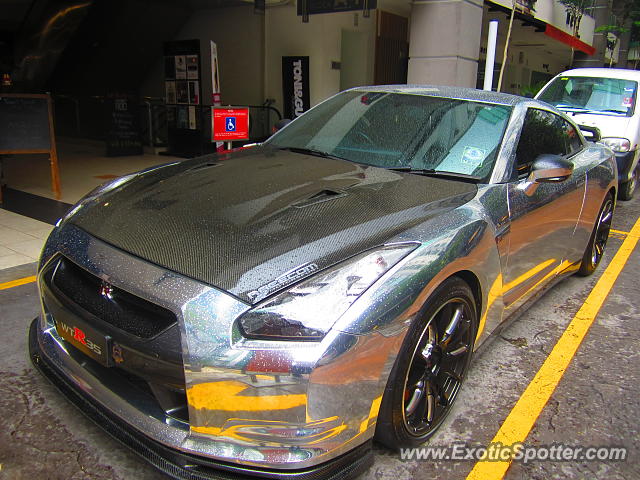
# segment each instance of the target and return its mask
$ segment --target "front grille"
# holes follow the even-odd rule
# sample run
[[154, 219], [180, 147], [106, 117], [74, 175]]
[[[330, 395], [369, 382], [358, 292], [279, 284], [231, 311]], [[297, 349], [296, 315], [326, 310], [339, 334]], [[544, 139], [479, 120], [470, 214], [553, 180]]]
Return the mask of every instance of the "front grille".
[[108, 348], [118, 345], [120, 353], [120, 361], [107, 366], [97, 362], [70, 343], [69, 355], [98, 377], [130, 387], [129, 391], [144, 395], [148, 402], [153, 402], [169, 417], [188, 424], [188, 414], [181, 346], [176, 317], [172, 312], [114, 286], [110, 286], [109, 296], [101, 295], [103, 284], [101, 279], [85, 270], [67, 258], [61, 257], [43, 272], [44, 287], [41, 292], [45, 311], [56, 321], [65, 319], [70, 325], [74, 324], [74, 317], [82, 320], [108, 338]]
[[110, 290], [108, 298], [100, 293], [103, 288], [103, 281], [62, 256], [50, 280], [53, 288], [58, 290], [78, 306], [116, 328], [141, 338], [152, 338], [177, 322], [175, 315], [168, 310], [114, 286], [109, 285]]

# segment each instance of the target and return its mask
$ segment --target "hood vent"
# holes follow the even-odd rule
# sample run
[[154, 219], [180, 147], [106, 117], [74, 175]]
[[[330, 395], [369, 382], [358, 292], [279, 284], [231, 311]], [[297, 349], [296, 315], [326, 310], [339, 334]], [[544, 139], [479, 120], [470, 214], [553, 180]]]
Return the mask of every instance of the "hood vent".
[[304, 208], [315, 204], [324, 202], [346, 196], [347, 192], [336, 190], [328, 189], [324, 189], [319, 192], [313, 195], [307, 199], [299, 201], [291, 205], [295, 208]]

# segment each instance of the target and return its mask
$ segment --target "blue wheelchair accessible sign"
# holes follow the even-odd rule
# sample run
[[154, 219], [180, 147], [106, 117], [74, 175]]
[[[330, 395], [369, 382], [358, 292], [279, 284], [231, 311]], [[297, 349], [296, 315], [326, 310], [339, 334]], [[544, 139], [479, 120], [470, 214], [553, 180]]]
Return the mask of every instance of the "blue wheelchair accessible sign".
[[235, 132], [236, 130], [236, 118], [234, 117], [226, 117], [225, 120], [225, 131], [230, 132]]

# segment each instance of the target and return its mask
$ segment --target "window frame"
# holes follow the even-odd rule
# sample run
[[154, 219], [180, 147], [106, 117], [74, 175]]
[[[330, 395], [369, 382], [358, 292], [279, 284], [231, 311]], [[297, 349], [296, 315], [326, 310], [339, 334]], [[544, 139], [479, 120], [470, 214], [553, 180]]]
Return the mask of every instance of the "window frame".
[[[511, 170], [511, 182], [517, 182], [528, 178], [530, 171], [530, 166], [527, 174], [518, 174], [518, 161], [517, 154], [527, 118], [530, 111], [538, 111], [550, 114], [574, 128], [577, 134], [580, 144], [579, 148], [569, 151], [561, 157], [569, 159], [583, 151], [587, 147], [587, 143], [578, 125], [565, 115], [564, 113], [543, 107], [542, 105], [535, 105], [529, 104], [524, 106], [525, 111], [523, 116], [517, 141], [515, 142], [512, 155]], [[566, 144], [567, 151], [570, 145]]]

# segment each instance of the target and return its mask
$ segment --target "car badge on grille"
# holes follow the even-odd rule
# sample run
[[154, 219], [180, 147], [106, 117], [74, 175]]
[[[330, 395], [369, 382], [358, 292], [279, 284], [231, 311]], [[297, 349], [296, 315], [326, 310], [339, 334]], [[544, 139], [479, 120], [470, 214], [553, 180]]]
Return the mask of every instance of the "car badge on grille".
[[109, 284], [103, 281], [101, 284], [99, 291], [99, 294], [103, 297], [109, 300], [113, 300], [113, 287]]

